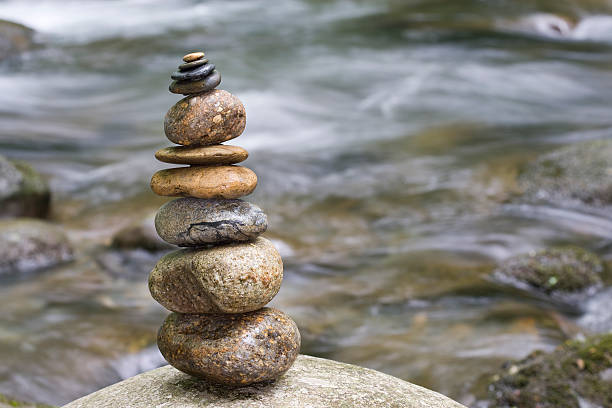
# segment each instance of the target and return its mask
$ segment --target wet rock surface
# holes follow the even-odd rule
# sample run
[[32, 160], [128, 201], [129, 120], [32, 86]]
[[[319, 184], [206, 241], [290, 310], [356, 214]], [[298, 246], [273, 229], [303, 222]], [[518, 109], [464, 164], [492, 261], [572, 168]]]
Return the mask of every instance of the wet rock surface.
[[163, 405], [172, 408], [194, 408], [199, 407], [222, 408], [278, 408], [297, 407], [330, 408], [358, 407], [371, 408], [389, 407], [408, 408], [465, 408], [464, 406], [437, 393], [388, 375], [372, 370], [329, 360], [300, 355], [293, 366], [275, 382], [255, 384], [240, 388], [230, 388], [195, 379], [168, 366], [145, 373], [109, 387], [70, 403], [65, 408], [113, 408], [121, 406], [129, 406], [133, 408], [146, 408]]
[[577, 202], [591, 206], [598, 207], [612, 205], [612, 140], [600, 140], [581, 143], [558, 149], [542, 156], [526, 168], [519, 178], [519, 184], [529, 198], [563, 205]]
[[568, 341], [551, 353], [536, 351], [521, 361], [505, 363], [502, 371], [494, 376], [490, 388], [491, 406], [499, 407], [546, 408], [562, 408], [607, 407], [612, 406], [612, 333], [588, 338], [582, 341], [578, 340]]
[[215, 247], [207, 249], [181, 250], [168, 254], [161, 259], [151, 273], [149, 279], [149, 288], [154, 299], [169, 310], [182, 313], [241, 313], [255, 310], [266, 305], [279, 291], [283, 275], [283, 267], [281, 257], [272, 243], [264, 238], [259, 238], [253, 242]]
[[[243, 104], [237, 97], [224, 90], [215, 90], [206, 94], [189, 96], [180, 100], [167, 112], [164, 123], [165, 133], [169, 140], [180, 145], [214, 145], [238, 137], [244, 130], [246, 123], [246, 115]], [[186, 89], [180, 88], [177, 93], [186, 93]], [[195, 87], [199, 86], [197, 81], [189, 84]]]
[[502, 281], [532, 289], [547, 295], [581, 294], [585, 296], [602, 286], [601, 274], [604, 270], [604, 265], [597, 255], [578, 247], [559, 247], [544, 250], [533, 254], [518, 255], [507, 260], [499, 266], [494, 275]]
[[191, 166], [193, 167], [174, 168], [159, 171], [153, 175], [151, 182], [151, 188], [155, 194], [165, 196], [206, 198], [223, 198], [234, 199], [250, 194], [255, 188], [257, 184], [257, 177], [253, 171], [245, 167], [237, 166]]
[[50, 204], [50, 191], [47, 183], [38, 172], [26, 163], [18, 161], [11, 161], [0, 155], [0, 218], [7, 217], [17, 217], [21, 216], [30, 217], [44, 217], [48, 215]]
[[288, 370], [298, 356], [300, 345], [300, 337], [296, 324], [285, 314], [272, 308], [265, 308], [253, 312], [242, 314], [222, 314], [184, 315], [173, 313], [165, 321], [158, 334], [158, 345], [162, 354], [171, 365], [188, 374], [216, 383], [239, 386], [275, 379]]
[[26, 272], [32, 271], [53, 266], [71, 260], [73, 256], [73, 250], [66, 236], [61, 229], [54, 225], [40, 220], [24, 218], [9, 220], [0, 220], [0, 274]]
[[183, 247], [196, 246], [253, 240], [267, 230], [267, 217], [263, 211], [255, 205], [242, 200], [182, 198], [169, 202], [160, 208], [155, 219], [155, 226], [160, 237], [169, 243]]
[[197, 165], [218, 165], [222, 164], [226, 165], [239, 163], [247, 159], [249, 153], [244, 149], [238, 146], [220, 145], [211, 145], [213, 146], [190, 147], [177, 146], [164, 148], [156, 152], [155, 156], [158, 160], [169, 163]]

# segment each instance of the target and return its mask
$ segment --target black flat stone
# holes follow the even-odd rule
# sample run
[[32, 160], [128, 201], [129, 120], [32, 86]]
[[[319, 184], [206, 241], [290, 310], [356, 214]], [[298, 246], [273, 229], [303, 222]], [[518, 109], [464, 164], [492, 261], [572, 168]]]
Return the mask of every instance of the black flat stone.
[[172, 93], [188, 95], [202, 93], [207, 92], [215, 88], [220, 84], [221, 80], [221, 76], [218, 71], [214, 70], [212, 74], [202, 80], [194, 81], [173, 81], [170, 85], [169, 89]]
[[216, 65], [208, 63], [189, 71], [184, 72], [178, 71], [174, 72], [171, 76], [172, 80], [183, 81], [197, 81], [203, 79], [212, 73]]
[[191, 70], [201, 66], [209, 62], [209, 60], [207, 59], [201, 59], [199, 60], [193, 61], [188, 63], [184, 63], [180, 65], [179, 65], [178, 69], [182, 72]]

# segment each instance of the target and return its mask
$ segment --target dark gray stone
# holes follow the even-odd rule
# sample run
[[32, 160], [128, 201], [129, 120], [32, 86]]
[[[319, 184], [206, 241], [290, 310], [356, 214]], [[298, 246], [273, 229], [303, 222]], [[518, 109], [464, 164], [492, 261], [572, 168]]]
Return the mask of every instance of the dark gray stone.
[[179, 71], [187, 71], [196, 68], [205, 64], [209, 62], [209, 60], [207, 59], [201, 59], [199, 60], [198, 60], [182, 64], [178, 66]]
[[221, 77], [220, 73], [215, 69], [210, 75], [205, 78], [201, 80], [195, 81], [174, 81], [170, 84], [169, 89], [172, 93], [188, 95], [195, 94], [204, 93], [210, 91], [214, 89], [219, 85], [221, 81]]
[[255, 205], [239, 199], [201, 199], [188, 197], [177, 199], [169, 202], [160, 208], [155, 220], [155, 226], [159, 236], [167, 242], [176, 245], [185, 247], [245, 241], [254, 239], [267, 230], [267, 218], [264, 212]]
[[207, 63], [205, 64], [190, 70], [186, 71], [177, 71], [171, 74], [171, 79], [179, 81], [197, 81], [205, 78], [212, 73], [215, 68], [214, 64]]

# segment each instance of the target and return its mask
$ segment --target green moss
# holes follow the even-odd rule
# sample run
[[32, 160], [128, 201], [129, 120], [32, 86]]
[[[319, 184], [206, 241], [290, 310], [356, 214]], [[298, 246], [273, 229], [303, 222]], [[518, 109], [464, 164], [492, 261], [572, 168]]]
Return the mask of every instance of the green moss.
[[503, 372], [496, 375], [490, 386], [491, 399], [496, 407], [549, 408], [580, 408], [579, 397], [597, 406], [612, 406], [612, 383], [601, 378], [600, 372], [612, 368], [612, 334], [591, 337], [585, 341], [568, 341], [551, 353], [534, 352], [521, 361], [506, 364]]
[[12, 399], [0, 393], [0, 408], [16, 407], [23, 408], [55, 408], [49, 405], [33, 403], [28, 403]]

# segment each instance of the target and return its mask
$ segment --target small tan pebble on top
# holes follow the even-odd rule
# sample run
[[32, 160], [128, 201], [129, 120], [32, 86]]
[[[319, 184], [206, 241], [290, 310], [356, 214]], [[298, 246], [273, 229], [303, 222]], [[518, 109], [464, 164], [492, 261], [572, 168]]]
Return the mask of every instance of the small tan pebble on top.
[[183, 61], [187, 63], [190, 62], [195, 61], [204, 57], [205, 56], [204, 52], [193, 52], [195, 53], [190, 53], [186, 55], [183, 57]]
[[228, 145], [213, 145], [211, 146], [198, 146], [194, 147], [184, 146], [176, 146], [163, 148], [155, 153], [155, 157], [159, 160], [163, 162], [178, 164], [220, 165], [221, 164], [235, 164], [244, 161], [248, 156], [248, 152], [241, 147]]

